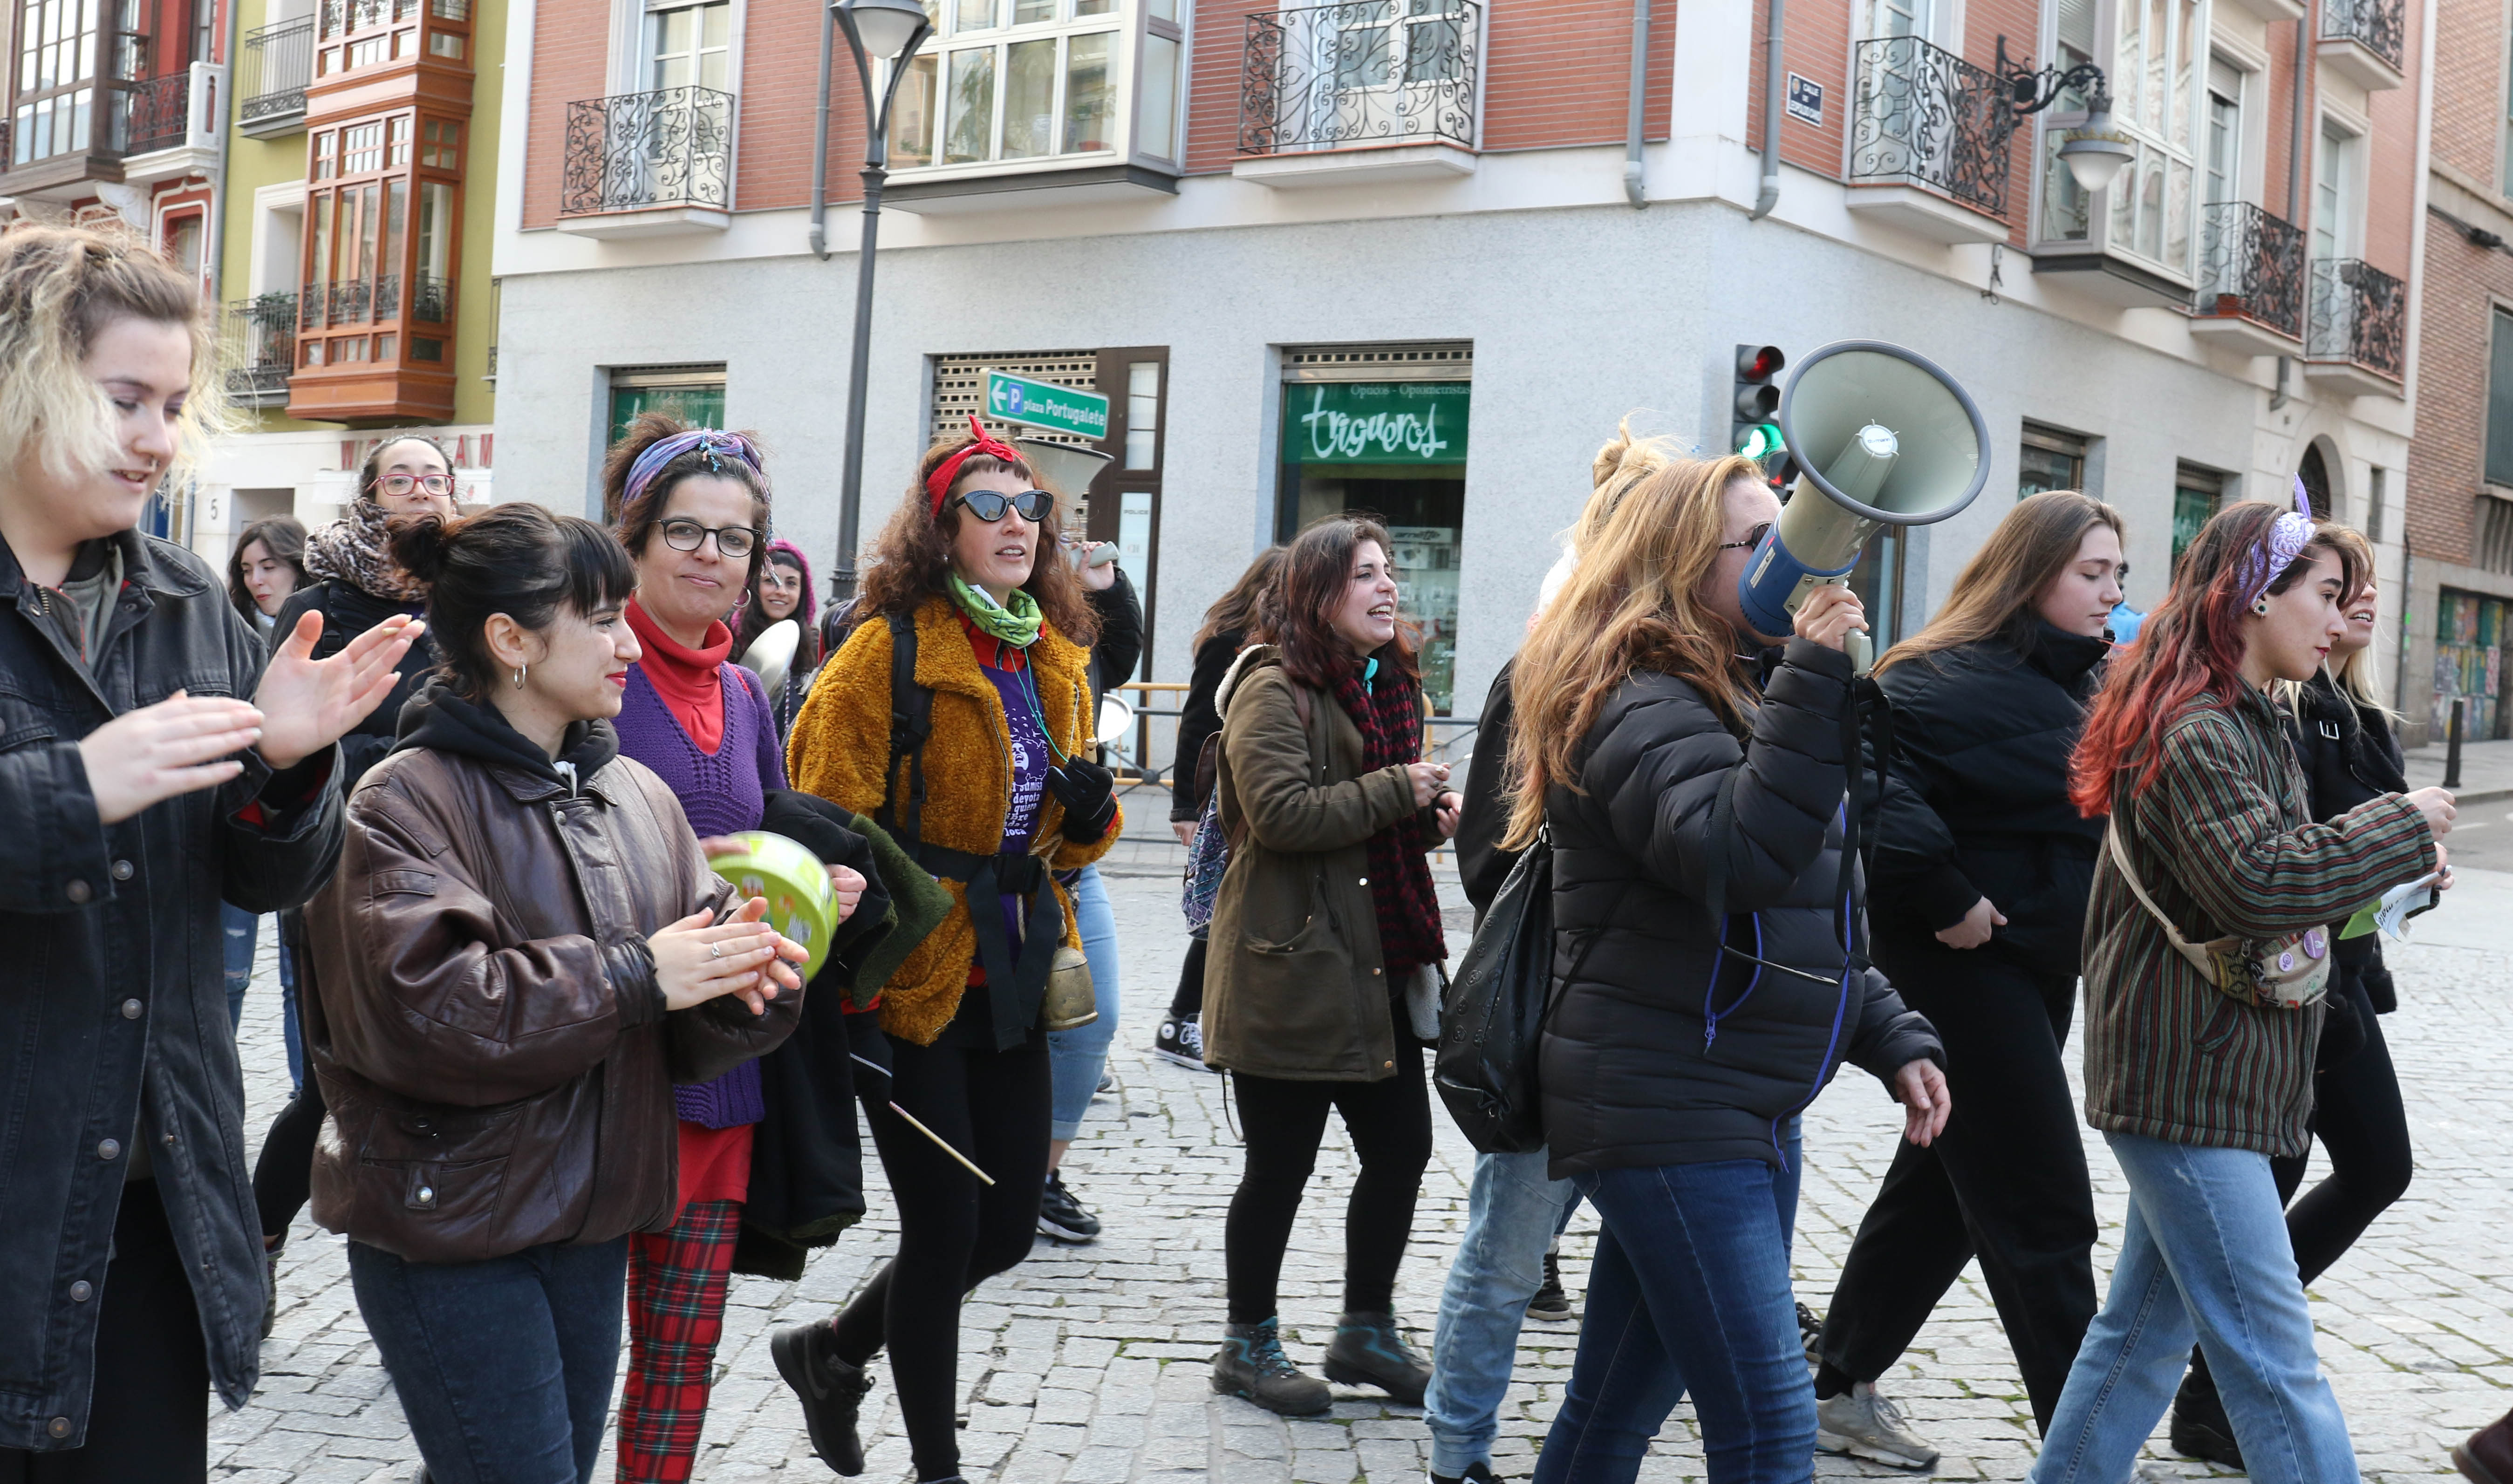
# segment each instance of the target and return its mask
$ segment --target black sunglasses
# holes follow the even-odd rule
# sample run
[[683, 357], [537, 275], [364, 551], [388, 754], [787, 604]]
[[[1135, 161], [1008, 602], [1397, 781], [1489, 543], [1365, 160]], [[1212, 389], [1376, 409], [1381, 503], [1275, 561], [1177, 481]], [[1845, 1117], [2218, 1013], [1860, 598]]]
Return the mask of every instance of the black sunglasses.
[[1772, 522], [1759, 524], [1750, 528], [1746, 536], [1738, 541], [1720, 543], [1716, 549], [1721, 550], [1757, 547], [1772, 528]]
[[999, 491], [981, 489], [969, 491], [954, 497], [951, 503], [965, 508], [980, 522], [992, 524], [1002, 521], [1008, 510], [1016, 511], [1032, 524], [1043, 523], [1054, 508], [1055, 496], [1045, 490], [1033, 489], [1011, 495]]

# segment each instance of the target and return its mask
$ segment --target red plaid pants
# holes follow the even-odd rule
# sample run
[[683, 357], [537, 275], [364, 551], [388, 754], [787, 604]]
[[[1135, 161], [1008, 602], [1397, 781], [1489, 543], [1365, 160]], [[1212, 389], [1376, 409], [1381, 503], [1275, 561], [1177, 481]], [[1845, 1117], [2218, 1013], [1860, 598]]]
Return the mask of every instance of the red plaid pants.
[[690, 1478], [710, 1394], [712, 1363], [723, 1330], [723, 1315], [741, 1210], [739, 1201], [691, 1201], [669, 1231], [630, 1236], [626, 1306], [631, 1335], [630, 1364], [618, 1409], [618, 1479], [623, 1484], [682, 1484]]

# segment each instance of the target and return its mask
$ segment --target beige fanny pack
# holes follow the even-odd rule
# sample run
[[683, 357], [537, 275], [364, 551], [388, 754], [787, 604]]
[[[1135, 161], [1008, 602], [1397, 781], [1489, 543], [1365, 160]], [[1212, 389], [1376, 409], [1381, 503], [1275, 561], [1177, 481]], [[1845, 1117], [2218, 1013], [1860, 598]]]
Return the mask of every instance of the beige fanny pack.
[[2326, 993], [2332, 972], [2331, 942], [2326, 927], [2317, 926], [2282, 939], [2250, 939], [2228, 936], [2195, 944], [2185, 939], [2168, 916], [2151, 900], [2119, 840], [2116, 828], [2106, 828], [2106, 849], [2135, 898], [2163, 928], [2172, 947], [2224, 994], [2255, 1006], [2295, 1009], [2311, 1004]]

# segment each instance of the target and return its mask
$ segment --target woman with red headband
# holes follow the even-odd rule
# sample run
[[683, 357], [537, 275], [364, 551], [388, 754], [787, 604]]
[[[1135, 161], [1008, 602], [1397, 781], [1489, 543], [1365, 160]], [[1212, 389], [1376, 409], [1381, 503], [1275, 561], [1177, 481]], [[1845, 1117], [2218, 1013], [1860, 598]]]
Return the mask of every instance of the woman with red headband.
[[1040, 1016], [1050, 962], [1058, 945], [1081, 951], [1071, 899], [1052, 877], [1104, 855], [1121, 823], [1110, 773], [1082, 757], [1093, 736], [1087, 664], [1097, 626], [1077, 574], [1059, 556], [1057, 501], [1017, 453], [971, 422], [971, 436], [938, 443], [922, 457], [917, 482], [881, 535], [857, 606], [862, 621], [819, 677], [793, 726], [786, 759], [793, 786], [873, 818], [947, 887], [955, 910], [886, 982], [879, 1014], [893, 1046], [890, 1086], [868, 1073], [867, 1115], [899, 1214], [899, 1250], [833, 1320], [780, 1330], [772, 1346], [779, 1371], [801, 1395], [816, 1453], [843, 1476], [864, 1468], [856, 1421], [874, 1355], [886, 1347], [919, 1481], [959, 1480], [956, 1368], [959, 1303], [978, 1282], [1018, 1263], [1031, 1248], [1050, 1158], [1051, 1067]]

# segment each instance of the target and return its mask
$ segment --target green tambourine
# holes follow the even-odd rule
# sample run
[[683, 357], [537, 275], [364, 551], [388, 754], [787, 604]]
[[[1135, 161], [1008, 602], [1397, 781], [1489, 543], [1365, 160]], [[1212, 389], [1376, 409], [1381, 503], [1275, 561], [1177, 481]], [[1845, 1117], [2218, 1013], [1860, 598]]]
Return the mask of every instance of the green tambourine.
[[770, 902], [766, 920], [784, 936], [807, 949], [809, 957], [796, 972], [808, 984], [827, 958], [832, 934], [840, 919], [840, 909], [824, 864], [810, 849], [789, 838], [765, 831], [748, 831], [728, 837], [743, 845], [741, 852], [714, 857], [708, 865], [745, 898], [760, 897]]

